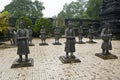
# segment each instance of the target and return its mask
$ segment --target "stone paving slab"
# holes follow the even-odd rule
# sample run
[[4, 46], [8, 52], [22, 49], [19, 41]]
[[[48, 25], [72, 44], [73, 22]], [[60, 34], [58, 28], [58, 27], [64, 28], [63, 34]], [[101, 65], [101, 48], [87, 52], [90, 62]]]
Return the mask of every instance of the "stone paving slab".
[[[104, 60], [95, 56], [95, 53], [99, 53], [103, 50], [101, 50], [101, 46], [102, 40], [99, 39], [95, 40], [94, 41], [98, 42], [95, 44], [88, 44], [90, 43], [82, 44], [76, 44], [76, 49], [75, 56], [81, 60], [81, 63], [79, 63], [63, 64], [59, 59], [59, 57], [65, 55], [64, 49], [65, 45], [65, 43], [64, 45], [65, 40], [64, 38], [60, 39], [60, 43], [61, 41], [62, 45], [53, 45], [54, 39], [52, 38], [46, 40], [46, 42], [50, 45], [46, 46], [39, 46], [39, 44], [41, 40], [39, 39], [34, 39], [33, 42], [36, 45], [34, 46], [30, 46], [30, 53], [29, 57], [34, 59], [34, 66], [32, 67], [24, 67], [15, 69], [11, 69], [11, 66], [13, 62], [19, 56], [15, 53], [17, 52], [17, 48], [15, 46], [14, 48], [0, 49], [0, 80], [120, 80], [120, 41], [114, 40], [112, 41], [113, 49], [111, 52], [113, 54], [117, 56], [119, 58], [117, 59]], [[83, 39], [84, 42], [88, 41], [88, 39]], [[5, 42], [9, 44], [11, 43], [9, 42]]]

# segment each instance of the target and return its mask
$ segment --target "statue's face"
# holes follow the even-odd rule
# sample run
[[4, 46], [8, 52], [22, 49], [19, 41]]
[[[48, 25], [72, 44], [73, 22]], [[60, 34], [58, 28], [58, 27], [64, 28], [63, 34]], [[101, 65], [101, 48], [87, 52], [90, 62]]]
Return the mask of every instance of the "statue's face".
[[82, 28], [82, 26], [79, 27]]
[[30, 29], [30, 26], [28, 26], [28, 29]]
[[44, 26], [42, 26], [42, 29], [44, 29]]
[[91, 30], [93, 27], [94, 26], [90, 26]]
[[68, 22], [68, 27], [71, 28], [72, 28], [72, 23], [70, 22]]
[[107, 30], [110, 26], [110, 24], [108, 23], [107, 24], [106, 22], [105, 27]]
[[105, 28], [107, 30], [110, 28], [106, 25]]
[[24, 28], [24, 23], [22, 22], [19, 23], [19, 28]]

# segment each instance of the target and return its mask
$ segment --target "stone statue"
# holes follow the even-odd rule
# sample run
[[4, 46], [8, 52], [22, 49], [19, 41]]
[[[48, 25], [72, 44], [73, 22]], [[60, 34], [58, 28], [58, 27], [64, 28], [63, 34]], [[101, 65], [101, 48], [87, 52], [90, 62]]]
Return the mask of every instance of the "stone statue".
[[111, 45], [112, 35], [110, 29], [109, 30], [110, 25], [107, 21], [104, 25], [104, 27], [101, 32], [101, 37], [103, 41], [101, 46], [102, 50], [102, 53], [96, 53], [95, 56], [99, 57], [105, 60], [110, 59], [118, 59], [118, 57], [117, 56], [110, 53], [109, 50], [112, 50], [112, 43]]
[[11, 39], [10, 42], [11, 40], [11, 45], [17, 45], [17, 31], [16, 33], [15, 29], [12, 29], [10, 32]]
[[52, 44], [57, 45], [61, 45], [61, 42], [60, 44], [59, 40], [61, 36], [61, 31], [59, 27], [56, 27], [54, 30], [55, 43]]
[[[19, 59], [15, 59], [15, 60], [12, 65], [11, 68], [27, 67], [30, 67], [34, 65], [33, 62], [34, 64], [34, 60], [32, 58], [28, 58], [28, 54], [30, 53], [28, 43], [29, 33], [28, 29], [25, 29], [25, 25], [24, 21], [20, 21], [19, 25], [19, 29], [17, 31], [17, 48], [18, 46], [17, 51], [18, 56], [19, 54]], [[21, 56], [25, 55], [25, 59], [23, 59], [23, 57]]]
[[[65, 31], [66, 41], [65, 46], [66, 58], [75, 58], [75, 55], [74, 57], [73, 52], [75, 52], [75, 44], [76, 42], [75, 37], [75, 33], [72, 27], [72, 23], [70, 21], [68, 24], [68, 27]], [[69, 55], [70, 52], [70, 57]]]
[[93, 41], [94, 33], [93, 26], [90, 26], [89, 31], [88, 29], [88, 33], [89, 41], [86, 42], [90, 43], [97, 43]]
[[[65, 48], [66, 56], [61, 56], [58, 58], [62, 61], [60, 62], [67, 63], [71, 63], [82, 62], [72, 54], [74, 53], [72, 52], [75, 52], [75, 46], [76, 42], [75, 37], [75, 33], [72, 27], [72, 24], [69, 20], [68, 25], [68, 27], [65, 31], [66, 40], [65, 44]], [[70, 53], [70, 54], [69, 55], [69, 53]]]
[[18, 45], [17, 53], [19, 56], [19, 57], [18, 61], [21, 62], [23, 61], [22, 56], [23, 55], [25, 55], [25, 60], [26, 62], [29, 61], [28, 56], [29, 52], [30, 54], [28, 43], [29, 33], [27, 29], [25, 29], [25, 26], [23, 25], [25, 25], [23, 21], [22, 20], [19, 24], [19, 29], [17, 31], [17, 47]]
[[49, 45], [45, 42], [46, 38], [46, 30], [43, 25], [42, 28], [40, 30], [40, 34], [41, 42], [43, 42], [39, 45]]
[[83, 37], [83, 29], [81, 25], [78, 30], [78, 36], [79, 42], [77, 43], [82, 44], [85, 42], [82, 41]]
[[14, 35], [14, 45], [17, 45], [17, 33], [14, 29], [14, 33], [13, 31]]
[[33, 32], [30, 26], [28, 26], [29, 36], [28, 40], [28, 44], [31, 46], [35, 46], [34, 45], [32, 42], [32, 36]]
[[109, 50], [112, 50], [112, 46], [111, 42], [112, 38], [112, 35], [109, 28], [110, 24], [108, 23], [106, 23], [104, 28], [103, 28], [101, 33], [101, 37], [103, 41], [102, 46], [101, 47], [103, 52], [102, 53], [106, 55], [109, 55], [110, 54]]

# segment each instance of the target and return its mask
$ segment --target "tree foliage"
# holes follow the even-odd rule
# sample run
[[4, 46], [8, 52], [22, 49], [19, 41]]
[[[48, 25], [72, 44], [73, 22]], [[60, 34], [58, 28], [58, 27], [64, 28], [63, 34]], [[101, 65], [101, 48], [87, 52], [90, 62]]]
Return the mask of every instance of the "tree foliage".
[[89, 19], [99, 19], [100, 8], [102, 3], [102, 0], [89, 0], [87, 6], [86, 14]]
[[42, 18], [38, 18], [35, 23], [33, 30], [36, 34], [37, 35], [41, 34], [39, 32], [43, 25], [45, 27], [47, 34], [47, 35], [51, 36], [51, 35], [53, 31], [53, 25], [51, 20], [49, 19]]
[[84, 15], [86, 8], [87, 1], [85, 0], [76, 0], [78, 1], [73, 1], [69, 4], [65, 4], [63, 7], [63, 10], [58, 14], [57, 18], [58, 26], [59, 24], [61, 28], [62, 26], [62, 29], [65, 29], [66, 25], [65, 27], [64, 19], [71, 18], [84, 18], [85, 15]]
[[4, 33], [3, 34], [7, 32], [9, 29], [9, 20], [8, 22], [9, 18], [9, 13], [6, 11], [2, 12], [0, 14], [0, 33]]
[[90, 19], [97, 19], [98, 21], [99, 18], [100, 8], [103, 0], [77, 0], [76, 2], [72, 2], [69, 4], [65, 4], [63, 7], [63, 9], [58, 15], [59, 18], [64, 18], [62, 19], [67, 18], [75, 18]]
[[11, 17], [17, 17], [18, 18], [24, 16], [24, 17], [35, 18], [42, 17], [43, 16], [42, 12], [43, 8], [44, 10], [43, 3], [38, 1], [39, 0], [35, 0], [33, 3], [31, 0], [12, 0], [12, 2], [6, 6], [5, 5], [5, 9], [4, 10], [8, 11], [10, 13]]
[[30, 18], [24, 17], [20, 17], [20, 18], [16, 20], [16, 27], [15, 25], [16, 30], [19, 26], [18, 26], [20, 21], [22, 21], [22, 19], [25, 23], [25, 28], [29, 27], [27, 26], [32, 26], [30, 27], [34, 26], [32, 24], [32, 20]]
[[73, 0], [70, 4], [66, 4], [63, 6], [63, 10], [58, 14], [58, 17], [63, 18], [81, 18], [82, 17], [85, 10], [86, 1], [84, 0], [79, 0], [75, 2]]

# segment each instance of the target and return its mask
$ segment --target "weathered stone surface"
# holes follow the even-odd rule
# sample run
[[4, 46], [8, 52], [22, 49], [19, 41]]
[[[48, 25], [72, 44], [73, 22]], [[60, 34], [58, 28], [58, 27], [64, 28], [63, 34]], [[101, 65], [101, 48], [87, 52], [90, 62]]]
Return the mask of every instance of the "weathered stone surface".
[[48, 43], [39, 43], [40, 46], [48, 45]]
[[98, 42], [92, 41], [85, 41], [88, 43], [92, 44], [96, 44]]
[[35, 46], [35, 45], [31, 43], [31, 44], [28, 45], [30, 46]]
[[119, 28], [120, 24], [120, 0], [103, 0], [101, 7], [100, 13], [100, 17], [101, 21], [100, 19], [101, 23], [107, 22], [111, 22], [110, 23], [111, 28], [110, 28], [112, 32], [114, 38], [119, 39], [120, 39], [120, 26]]
[[95, 56], [99, 57], [105, 60], [112, 59], [118, 59], [118, 57], [117, 56], [112, 54], [106, 55], [102, 53], [96, 53]]
[[85, 42], [81, 41], [83, 42], [75, 42], [78, 44], [85, 44]]
[[27, 60], [30, 60], [26, 62], [23, 58], [23, 61], [21, 62], [19, 62], [18, 59], [15, 60], [12, 65], [11, 68], [15, 68], [28, 67], [32, 67], [34, 64], [34, 60], [31, 58]]
[[4, 43], [0, 43], [0, 49], [4, 49], [11, 48], [15, 48], [16, 46], [17, 45], [13, 45]]
[[61, 56], [58, 58], [62, 61], [61, 62], [65, 64], [66, 63], [76, 63], [81, 62], [78, 58], [74, 57], [76, 58], [66, 58], [65, 56]]
[[53, 43], [53, 45], [62, 45], [62, 43]]

